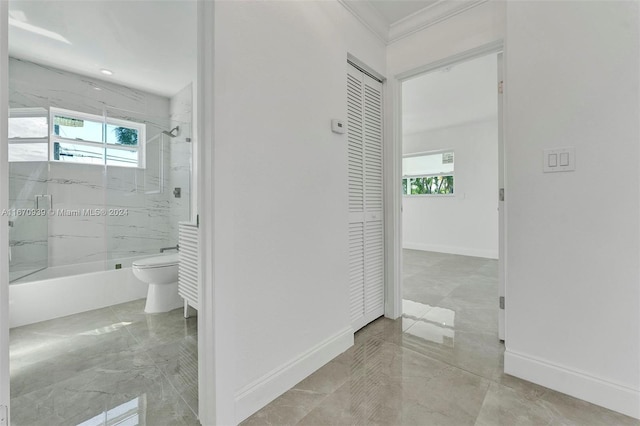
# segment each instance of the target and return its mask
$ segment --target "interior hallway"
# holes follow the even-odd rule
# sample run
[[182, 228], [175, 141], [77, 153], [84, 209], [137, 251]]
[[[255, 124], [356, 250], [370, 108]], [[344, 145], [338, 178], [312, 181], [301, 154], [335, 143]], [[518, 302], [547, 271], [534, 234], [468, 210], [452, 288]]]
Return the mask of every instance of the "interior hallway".
[[199, 425], [196, 414], [198, 409], [197, 352], [197, 316], [184, 320], [182, 308], [160, 314], [144, 314], [145, 298], [131, 302], [12, 329], [10, 346], [11, 362], [11, 408], [12, 426], [69, 426], [73, 425], [92, 426], [117, 424], [157, 426], [168, 425]]
[[487, 259], [410, 250], [404, 250], [404, 316], [396, 321], [380, 318], [356, 333], [354, 346], [330, 362], [245, 421], [242, 425], [436, 425], [517, 425], [521, 424], [638, 425], [638, 421], [614, 412], [502, 373], [504, 345], [499, 342], [497, 334], [497, 261]]

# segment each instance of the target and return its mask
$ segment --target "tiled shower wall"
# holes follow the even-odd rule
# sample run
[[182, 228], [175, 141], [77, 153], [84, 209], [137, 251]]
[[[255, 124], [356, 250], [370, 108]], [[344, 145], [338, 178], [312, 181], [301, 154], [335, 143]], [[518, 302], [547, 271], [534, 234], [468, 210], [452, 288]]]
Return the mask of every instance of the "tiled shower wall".
[[141, 122], [147, 124], [147, 154], [147, 168], [108, 167], [54, 162], [42, 162], [12, 163], [10, 177], [12, 207], [26, 208], [35, 206], [35, 194], [50, 194], [53, 209], [68, 209], [119, 208], [128, 209], [125, 216], [47, 216], [46, 243], [29, 234], [29, 229], [35, 230], [33, 218], [15, 217], [10, 237], [13, 245], [11, 267], [26, 267], [33, 262], [34, 248], [48, 246], [48, 266], [54, 266], [122, 258], [158, 253], [160, 247], [175, 245], [178, 240], [173, 231], [179, 220], [188, 220], [179, 206], [188, 201], [188, 184], [183, 189], [182, 198], [174, 199], [170, 182], [175, 173], [171, 169], [182, 170], [182, 164], [191, 164], [186, 152], [178, 146], [172, 151], [173, 145], [179, 145], [179, 140], [172, 141], [160, 132], [171, 129], [170, 100], [164, 97], [33, 63], [10, 58], [9, 74], [10, 107], [57, 107], [94, 114]]

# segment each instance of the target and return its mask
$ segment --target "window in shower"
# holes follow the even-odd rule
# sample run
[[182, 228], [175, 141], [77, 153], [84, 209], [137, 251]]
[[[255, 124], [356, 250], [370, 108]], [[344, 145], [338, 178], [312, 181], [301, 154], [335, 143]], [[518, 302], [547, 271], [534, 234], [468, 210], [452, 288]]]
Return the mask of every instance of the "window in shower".
[[46, 109], [42, 108], [11, 108], [9, 117], [8, 146], [9, 162], [16, 162], [43, 161], [48, 161], [48, 113]]
[[51, 130], [50, 147], [50, 159], [53, 161], [127, 167], [144, 167], [144, 152], [145, 128], [145, 124], [55, 108], [51, 108], [50, 115]]

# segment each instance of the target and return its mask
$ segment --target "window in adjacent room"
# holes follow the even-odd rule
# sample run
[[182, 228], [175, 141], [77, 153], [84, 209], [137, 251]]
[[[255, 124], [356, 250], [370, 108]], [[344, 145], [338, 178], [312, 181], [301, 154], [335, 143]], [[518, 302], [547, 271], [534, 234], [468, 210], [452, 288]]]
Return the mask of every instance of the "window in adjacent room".
[[403, 174], [402, 183], [404, 195], [446, 195], [454, 193], [454, 152], [450, 150], [444, 151], [406, 155], [403, 159]]

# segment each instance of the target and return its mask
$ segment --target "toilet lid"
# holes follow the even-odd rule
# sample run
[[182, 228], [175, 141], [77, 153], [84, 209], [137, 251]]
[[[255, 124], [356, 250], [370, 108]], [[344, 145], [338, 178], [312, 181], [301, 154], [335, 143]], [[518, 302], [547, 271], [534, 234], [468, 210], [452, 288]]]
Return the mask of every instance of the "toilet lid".
[[137, 260], [132, 263], [132, 266], [138, 268], [154, 268], [159, 267], [170, 266], [178, 264], [179, 260], [179, 254], [175, 252], [175, 254], [156, 256]]

